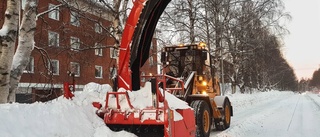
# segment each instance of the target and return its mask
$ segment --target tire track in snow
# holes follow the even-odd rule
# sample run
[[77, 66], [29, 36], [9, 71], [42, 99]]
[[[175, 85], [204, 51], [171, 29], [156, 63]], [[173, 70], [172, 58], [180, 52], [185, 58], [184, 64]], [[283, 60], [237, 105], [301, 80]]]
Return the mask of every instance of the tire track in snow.
[[320, 118], [319, 120], [320, 113], [320, 109], [318, 105], [314, 99], [311, 98], [312, 94], [308, 94], [304, 93], [299, 95], [301, 98], [296, 111], [292, 119], [291, 120], [292, 122], [288, 131], [287, 129], [286, 135], [292, 137], [303, 137], [301, 136], [310, 137], [318, 137], [320, 136], [320, 132], [317, 127], [320, 127]]
[[296, 109], [300, 100], [301, 96], [299, 96], [299, 98], [296, 104], [291, 118], [288, 126], [287, 131], [288, 131], [292, 122], [293, 117], [296, 111]]

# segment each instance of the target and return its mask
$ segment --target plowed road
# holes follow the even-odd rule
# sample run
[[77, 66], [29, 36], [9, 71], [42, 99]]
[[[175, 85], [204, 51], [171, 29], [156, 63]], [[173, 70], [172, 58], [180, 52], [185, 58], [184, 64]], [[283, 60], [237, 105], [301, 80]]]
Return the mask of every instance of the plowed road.
[[[268, 101], [260, 102], [258, 98], [254, 100], [253, 105], [249, 107], [242, 109], [238, 109], [239, 111], [235, 108], [234, 113], [232, 119], [230, 128], [224, 131], [217, 131], [213, 130], [211, 133], [211, 137], [320, 137], [320, 95], [308, 93], [304, 93], [302, 94], [285, 94], [273, 97], [269, 97]], [[254, 104], [256, 102], [257, 105]]]

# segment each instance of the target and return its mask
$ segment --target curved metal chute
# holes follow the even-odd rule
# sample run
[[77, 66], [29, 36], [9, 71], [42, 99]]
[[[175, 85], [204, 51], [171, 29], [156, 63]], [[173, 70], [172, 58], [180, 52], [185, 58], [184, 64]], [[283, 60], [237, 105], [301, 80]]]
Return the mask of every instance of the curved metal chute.
[[145, 63], [148, 60], [150, 48], [154, 32], [158, 21], [161, 15], [168, 4], [171, 0], [148, 0], [140, 16], [139, 21], [139, 22], [136, 27], [132, 41], [131, 50], [130, 66], [132, 73], [131, 80], [132, 78], [132, 89], [133, 91], [141, 89], [140, 88], [140, 69]]

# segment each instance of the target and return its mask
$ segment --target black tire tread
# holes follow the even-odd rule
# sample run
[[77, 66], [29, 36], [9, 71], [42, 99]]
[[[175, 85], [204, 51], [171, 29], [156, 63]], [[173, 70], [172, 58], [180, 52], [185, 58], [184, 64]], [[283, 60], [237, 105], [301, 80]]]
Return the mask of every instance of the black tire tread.
[[[227, 121], [224, 119], [222, 119], [223, 125], [218, 124], [222, 121], [216, 121], [214, 122], [216, 129], [217, 130], [221, 131], [226, 129], [230, 127], [231, 119], [231, 114], [229, 114], [230, 116], [230, 121], [228, 124]], [[226, 106], [230, 107], [228, 108], [231, 109], [231, 104], [228, 98], [227, 97], [224, 101], [223, 109], [220, 110], [221, 114], [224, 115], [224, 110], [226, 107]]]
[[[208, 137], [210, 136], [211, 126], [211, 114], [208, 104], [203, 100], [196, 100], [190, 103], [192, 104], [190, 106], [194, 109], [194, 113], [195, 115], [197, 128], [196, 131], [196, 137]], [[209, 119], [210, 124], [209, 127], [209, 131], [210, 132], [206, 133], [205, 132], [202, 125], [203, 125], [202, 121], [203, 117], [202, 118], [203, 114], [203, 113], [206, 109], [209, 113], [210, 118]]]

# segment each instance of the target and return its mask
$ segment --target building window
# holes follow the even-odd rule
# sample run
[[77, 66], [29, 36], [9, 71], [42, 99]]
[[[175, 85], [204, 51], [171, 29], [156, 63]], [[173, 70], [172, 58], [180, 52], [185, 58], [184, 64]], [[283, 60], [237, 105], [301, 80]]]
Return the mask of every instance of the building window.
[[100, 34], [101, 32], [102, 34], [102, 28], [100, 24], [99, 23], [95, 23], [95, 32]]
[[80, 77], [80, 64], [76, 62], [71, 62], [70, 65], [70, 70], [74, 75], [76, 77]]
[[145, 72], [141, 72], [141, 82], [145, 82], [146, 80], [144, 76], [145, 76]]
[[100, 56], [104, 55], [103, 54], [103, 51], [101, 47], [102, 47], [101, 44], [95, 43], [95, 55]]
[[110, 48], [110, 58], [116, 59], [114, 58], [116, 58], [118, 54], [118, 50], [114, 48]]
[[30, 56], [28, 63], [28, 64], [23, 72], [26, 73], [34, 73], [34, 58]]
[[115, 79], [117, 75], [117, 68], [115, 67], [111, 67], [110, 70], [110, 74], [109, 72], [110, 76], [109, 75], [110, 79]]
[[71, 11], [70, 14], [71, 14], [70, 17], [70, 23], [75, 26], [80, 26], [80, 21], [79, 14], [73, 11]]
[[149, 58], [149, 65], [151, 66], [155, 65], [154, 64], [153, 56], [152, 56], [150, 57]]
[[59, 34], [55, 32], [49, 31], [48, 30], [48, 34], [49, 46], [59, 46]]
[[71, 49], [72, 50], [76, 51], [80, 49], [80, 39], [76, 37], [70, 37], [70, 41]]
[[49, 70], [51, 74], [55, 75], [59, 75], [59, 60], [51, 60], [49, 66]]
[[49, 10], [53, 10], [48, 13], [48, 17], [55, 20], [59, 20], [59, 7], [56, 7], [56, 5], [50, 4], [49, 5]]
[[95, 69], [95, 78], [102, 78], [102, 66], [97, 66], [96, 64]]
[[95, 50], [95, 55], [100, 56], [102, 56], [103, 52], [102, 48], [98, 48], [96, 49]]

